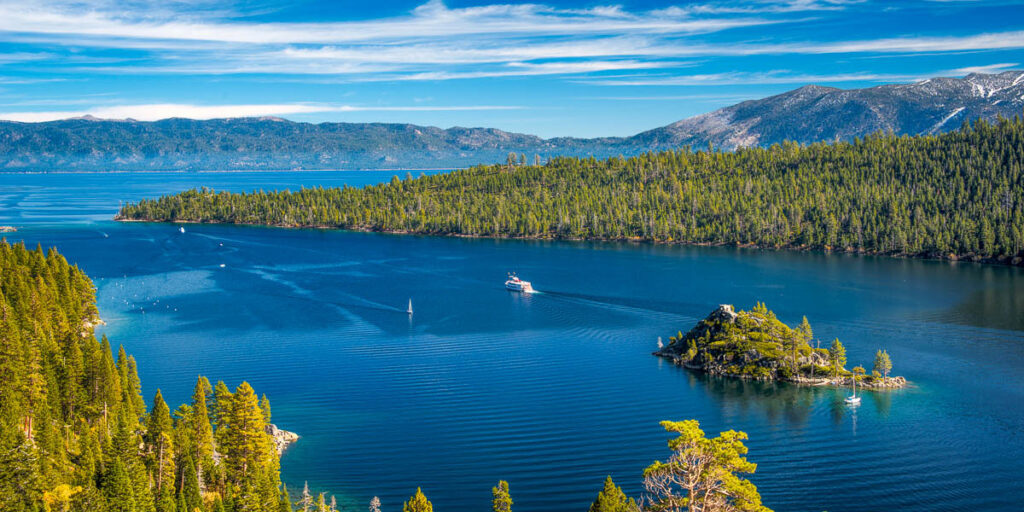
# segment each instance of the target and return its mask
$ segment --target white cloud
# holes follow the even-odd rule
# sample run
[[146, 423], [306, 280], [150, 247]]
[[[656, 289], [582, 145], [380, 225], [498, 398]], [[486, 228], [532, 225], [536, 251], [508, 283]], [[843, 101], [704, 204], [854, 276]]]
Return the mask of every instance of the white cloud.
[[999, 63], [987, 65], [966, 67], [953, 70], [953, 74], [964, 75], [973, 73], [992, 74], [1019, 68], [1020, 64], [1018, 63]]
[[[57, 72], [90, 73], [332, 75], [354, 81], [442, 80], [518, 76], [598, 74], [616, 70], [664, 69], [688, 66], [684, 59], [770, 55], [851, 54], [855, 55], [906, 54], [1024, 49], [1024, 30], [947, 37], [913, 36], [860, 40], [775, 42], [771, 36], [737, 42], [709, 42], [704, 36], [710, 33], [780, 23], [815, 22], [791, 14], [844, 9], [861, 0], [762, 0], [692, 4], [642, 12], [613, 5], [582, 9], [563, 9], [540, 4], [497, 4], [452, 8], [437, 0], [431, 0], [404, 15], [359, 21], [274, 23], [248, 21], [211, 0], [179, 0], [165, 3], [142, 0], [44, 0], [32, 2], [0, 0], [0, 29], [5, 39], [74, 49], [65, 54], [0, 54], [0, 64], [43, 60]], [[652, 78], [643, 84], [729, 83], [730, 74], [706, 74], [674, 78]], [[115, 47], [141, 55], [136, 61], [70, 54], [83, 50]], [[759, 83], [796, 83], [800, 78], [760, 74]], [[865, 80], [854, 73], [827, 79], [832, 82]]]
[[783, 71], [769, 71], [767, 72], [734, 72], [658, 77], [650, 77], [619, 79], [603, 79], [580, 81], [588, 84], [614, 86], [691, 86], [695, 85], [780, 84], [837, 83], [850, 82], [892, 82], [916, 80], [921, 77], [917, 75], [901, 74], [855, 73], [826, 75], [793, 74]]
[[694, 34], [776, 22], [768, 20], [729, 17], [700, 19], [663, 13], [659, 15], [626, 13], [619, 8], [599, 8], [587, 10], [561, 10], [537, 4], [498, 4], [451, 9], [438, 0], [431, 0], [406, 16], [362, 21], [315, 23], [248, 23], [174, 17], [155, 21], [151, 17], [84, 9], [78, 4], [48, 3], [28, 5], [21, 2], [0, 4], [0, 30], [8, 32], [149, 40], [153, 42], [165, 41], [172, 48], [175, 41], [213, 41], [225, 43], [272, 44], [318, 44], [368, 42], [394, 39], [435, 38], [450, 38], [469, 35], [543, 35], [652, 33]]
[[88, 116], [104, 119], [133, 119], [141, 121], [152, 121], [174, 117], [196, 119], [206, 119], [271, 116], [318, 113], [338, 113], [368, 111], [395, 111], [399, 112], [418, 111], [466, 111], [513, 110], [523, 108], [516, 106], [486, 105], [454, 106], [363, 106], [297, 103], [275, 104], [221, 105], [166, 104], [121, 105], [98, 107], [86, 110], [68, 111], [37, 111], [0, 113], [0, 119], [4, 120], [24, 122], [41, 122]]
[[20, 63], [22, 62], [42, 60], [52, 57], [52, 55], [47, 53], [15, 52], [13, 53], [0, 53], [0, 64]]
[[392, 80], [417, 80], [421, 81], [523, 76], [557, 75], [589, 73], [618, 70], [626, 70], [647, 69], [674, 66], [671, 62], [610, 61], [609, 61], [582, 61], [578, 62], [561, 62], [533, 63], [513, 62], [500, 69], [487, 71], [442, 71], [367, 78], [363, 79], [369, 81]]

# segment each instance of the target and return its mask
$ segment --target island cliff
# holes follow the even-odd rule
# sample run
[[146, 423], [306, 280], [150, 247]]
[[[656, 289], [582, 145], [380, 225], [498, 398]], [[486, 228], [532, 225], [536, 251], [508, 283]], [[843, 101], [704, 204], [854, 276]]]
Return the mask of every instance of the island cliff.
[[759, 303], [750, 311], [735, 312], [732, 305], [721, 305], [686, 333], [671, 337], [668, 344], [660, 347], [653, 355], [669, 359], [680, 366], [710, 374], [760, 380], [786, 381], [814, 385], [850, 386], [855, 378], [859, 386], [876, 389], [892, 389], [906, 387], [907, 381], [902, 377], [887, 375], [892, 365], [887, 353], [880, 350], [876, 356], [874, 371], [869, 375], [860, 365], [849, 371], [844, 368], [846, 361], [845, 348], [837, 338], [828, 349], [811, 347], [812, 331], [806, 319], [796, 328], [791, 328], [777, 319], [763, 304]]

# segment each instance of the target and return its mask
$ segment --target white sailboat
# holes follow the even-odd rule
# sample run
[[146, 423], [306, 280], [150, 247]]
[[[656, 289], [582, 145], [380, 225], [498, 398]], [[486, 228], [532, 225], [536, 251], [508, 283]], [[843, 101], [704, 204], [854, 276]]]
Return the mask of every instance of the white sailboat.
[[406, 311], [409, 316], [413, 315], [413, 308], [411, 299], [410, 297], [408, 304], [407, 311]]
[[844, 402], [850, 405], [858, 405], [861, 401], [861, 397], [857, 396], [856, 391], [856, 378], [854, 377], [852, 378], [853, 384], [853, 394], [845, 398]]
[[180, 234], [181, 233], [185, 233], [185, 229], [182, 225], [182, 227], [179, 227]]

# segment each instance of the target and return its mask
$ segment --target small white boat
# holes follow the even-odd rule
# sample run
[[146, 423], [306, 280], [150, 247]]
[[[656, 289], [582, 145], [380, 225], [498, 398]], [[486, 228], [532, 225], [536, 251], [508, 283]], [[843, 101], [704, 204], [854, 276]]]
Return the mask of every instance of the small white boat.
[[858, 405], [861, 401], [861, 397], [857, 396], [856, 391], [856, 380], [854, 377], [853, 382], [853, 394], [845, 398], [844, 401], [846, 404], [853, 405]]
[[218, 266], [221, 268], [225, 268], [226, 265], [223, 263], [222, 263]]
[[182, 227], [179, 227], [180, 234], [181, 233], [185, 233], [185, 229], [182, 225]]
[[515, 273], [508, 273], [508, 279], [505, 283], [506, 289], [525, 293], [533, 293], [534, 291], [530, 282], [521, 280]]
[[411, 298], [410, 297], [408, 304], [407, 311], [406, 311], [409, 316], [413, 315], [413, 310]]

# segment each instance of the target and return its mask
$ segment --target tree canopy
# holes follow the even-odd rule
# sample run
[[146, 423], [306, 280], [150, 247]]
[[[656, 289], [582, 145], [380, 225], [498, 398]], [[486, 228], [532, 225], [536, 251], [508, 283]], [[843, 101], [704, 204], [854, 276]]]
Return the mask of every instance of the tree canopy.
[[761, 504], [761, 497], [753, 484], [737, 475], [756, 472], [756, 465], [745, 458], [748, 449], [742, 442], [748, 438], [745, 433], [730, 430], [710, 439], [706, 437], [695, 419], [680, 422], [664, 421], [660, 423], [666, 430], [679, 436], [667, 442], [672, 453], [666, 462], [656, 461], [644, 470], [644, 485], [651, 497], [645, 509], [654, 512], [675, 512], [685, 510], [689, 512], [772, 512]]
[[[0, 510], [14, 512], [48, 510], [74, 510], [136, 512], [193, 512], [197, 509], [230, 512], [278, 512], [281, 495], [278, 456], [263, 421], [270, 402], [261, 407], [252, 388], [244, 381], [232, 394], [221, 381], [215, 396], [207, 379], [199, 376], [191, 402], [172, 411], [158, 390], [148, 411], [142, 397], [135, 359], [120, 347], [116, 357], [107, 337], [95, 338], [93, 327], [99, 321], [92, 281], [55, 250], [30, 249], [0, 240], [0, 389]], [[224, 455], [220, 462], [214, 460], [215, 452]], [[216, 420], [216, 432], [211, 425], [211, 416]]]
[[849, 142], [803, 145], [791, 143], [728, 152], [680, 150], [606, 159], [555, 157], [542, 166], [493, 165], [364, 187], [318, 188], [290, 191], [230, 193], [200, 189], [123, 206], [117, 218], [139, 220], [214, 222], [471, 236], [643, 241], [826, 250], [942, 258], [964, 258], [1020, 264], [1024, 248], [1024, 122], [1017, 118], [964, 125], [960, 130], [940, 135], [912, 136], [877, 134]]

